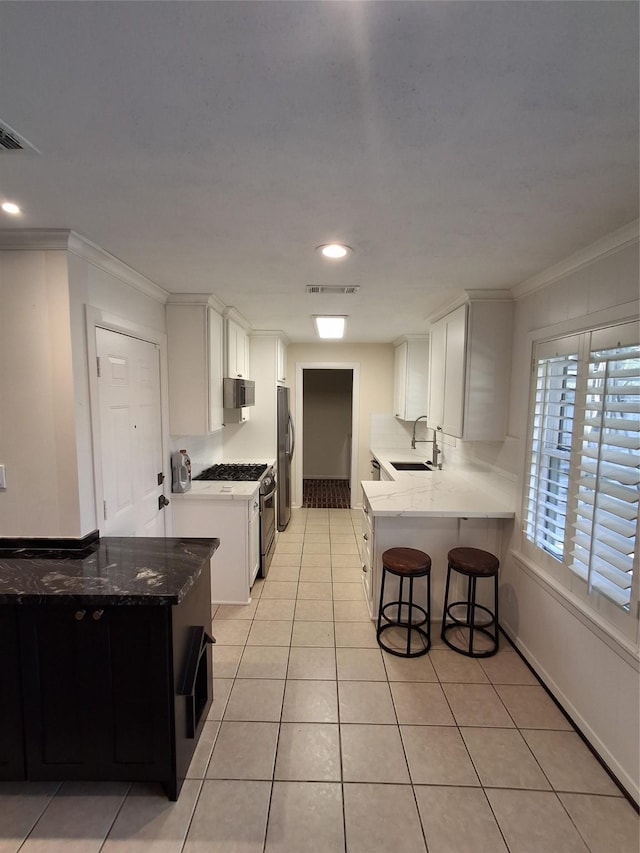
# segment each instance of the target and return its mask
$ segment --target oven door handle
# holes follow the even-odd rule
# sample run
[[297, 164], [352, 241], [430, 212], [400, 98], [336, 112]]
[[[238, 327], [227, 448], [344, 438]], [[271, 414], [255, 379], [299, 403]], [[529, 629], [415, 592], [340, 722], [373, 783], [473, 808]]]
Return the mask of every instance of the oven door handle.
[[260, 498], [263, 503], [265, 502], [272, 497], [276, 493], [277, 489], [277, 484], [272, 491], [268, 493], [263, 495], [261, 493]]

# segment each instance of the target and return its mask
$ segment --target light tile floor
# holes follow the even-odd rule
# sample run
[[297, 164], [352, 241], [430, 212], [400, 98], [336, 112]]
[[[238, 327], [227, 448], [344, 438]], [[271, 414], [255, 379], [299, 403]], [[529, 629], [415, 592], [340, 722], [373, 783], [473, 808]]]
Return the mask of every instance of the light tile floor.
[[410, 661], [381, 652], [362, 597], [357, 541], [361, 519], [355, 510], [295, 510], [287, 531], [280, 536], [267, 581], [257, 581], [250, 606], [219, 606], [213, 618], [215, 699], [178, 803], [169, 803], [158, 786], [120, 783], [0, 784], [0, 853], [98, 853], [374, 853], [393, 850], [405, 853], [639, 853], [639, 818], [507, 641], [495, 657], [482, 661], [461, 657], [439, 643], [436, 629], [430, 654]]

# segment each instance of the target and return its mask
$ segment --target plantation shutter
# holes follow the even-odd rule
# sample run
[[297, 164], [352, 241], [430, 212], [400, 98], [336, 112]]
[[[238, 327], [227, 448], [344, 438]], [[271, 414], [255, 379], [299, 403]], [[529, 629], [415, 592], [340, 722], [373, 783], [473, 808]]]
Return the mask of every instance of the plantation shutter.
[[[553, 342], [553, 347], [542, 345], [538, 347], [534, 366], [535, 378], [529, 476], [525, 516], [525, 533], [532, 542], [558, 560], [563, 560], [571, 453], [578, 360], [577, 343], [573, 337], [560, 342]], [[560, 343], [564, 352], [557, 352]]]
[[630, 607], [637, 533], [640, 475], [640, 348], [637, 344], [595, 349], [599, 337], [594, 333], [589, 360], [578, 476], [577, 500], [572, 540], [573, 544], [571, 570], [587, 581], [589, 592], [596, 590], [626, 610]]

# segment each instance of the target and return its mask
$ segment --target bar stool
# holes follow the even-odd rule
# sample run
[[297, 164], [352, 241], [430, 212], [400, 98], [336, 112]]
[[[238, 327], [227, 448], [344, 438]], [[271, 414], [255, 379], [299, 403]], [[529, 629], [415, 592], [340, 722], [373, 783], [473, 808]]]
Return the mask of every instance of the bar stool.
[[[382, 572], [381, 589], [377, 625], [377, 641], [380, 647], [391, 654], [403, 657], [416, 657], [427, 653], [431, 645], [430, 632], [430, 613], [431, 609], [430, 584], [431, 559], [429, 555], [417, 549], [402, 547], [395, 547], [385, 551], [382, 556]], [[407, 628], [407, 639], [406, 652], [400, 651], [389, 646], [382, 638], [383, 633], [392, 628]], [[384, 589], [387, 572], [400, 578], [398, 600], [384, 604]], [[427, 577], [427, 592], [426, 609], [414, 602], [413, 586], [414, 578]], [[425, 646], [417, 651], [411, 651], [412, 632], [416, 632], [423, 639]], [[408, 602], [403, 599], [403, 585], [406, 577], [409, 582], [409, 591]], [[387, 611], [394, 607], [397, 608], [396, 620], [387, 615]], [[412, 621], [415, 609], [423, 617], [418, 621]], [[402, 607], [408, 608], [406, 621], [402, 619]], [[426, 631], [422, 626], [426, 625]]]
[[[499, 560], [492, 554], [484, 550], [468, 547], [457, 547], [449, 551], [442, 624], [441, 637], [445, 644], [455, 651], [467, 656], [479, 658], [492, 656], [498, 651], [499, 643], [498, 608], [498, 582]], [[476, 587], [477, 579], [494, 578], [494, 611], [476, 602]], [[449, 603], [449, 588], [452, 570], [468, 578], [466, 600]], [[447, 633], [456, 628], [464, 628], [469, 630], [469, 637], [467, 649], [456, 645], [447, 637]], [[478, 633], [491, 640], [491, 645], [488, 649], [478, 650], [474, 647], [474, 637]], [[454, 617], [452, 610], [457, 607], [465, 607], [465, 618]], [[477, 610], [489, 616], [486, 621], [478, 622], [476, 616]]]

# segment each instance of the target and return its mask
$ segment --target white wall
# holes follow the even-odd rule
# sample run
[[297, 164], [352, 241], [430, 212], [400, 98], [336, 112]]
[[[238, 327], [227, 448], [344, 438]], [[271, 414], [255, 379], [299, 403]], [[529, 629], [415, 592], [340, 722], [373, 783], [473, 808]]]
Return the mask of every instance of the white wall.
[[[357, 363], [360, 367], [360, 391], [358, 403], [358, 481], [370, 478], [369, 439], [370, 415], [375, 412], [391, 412], [393, 403], [394, 347], [390, 344], [341, 344], [328, 342], [315, 344], [291, 344], [288, 348], [288, 376], [295, 377], [297, 363], [335, 363], [337, 367], [341, 363]], [[297, 466], [301, 461], [296, 453], [293, 462], [292, 482], [297, 487]], [[292, 383], [290, 406], [294, 413], [296, 409], [296, 389]], [[293, 491], [293, 505], [300, 505], [302, 496]], [[358, 504], [362, 496], [354, 495], [355, 500]]]
[[[46, 238], [57, 248], [37, 249], [8, 249], [0, 252], [0, 448], [0, 462], [7, 466], [8, 489], [0, 492], [0, 537], [82, 537], [97, 528], [95, 501], [89, 389], [89, 345], [85, 315], [87, 306], [126, 329], [148, 329], [161, 340], [165, 330], [164, 292], [72, 233], [60, 231]], [[149, 291], [145, 294], [134, 282]], [[21, 232], [14, 232], [17, 241]]]
[[[640, 792], [639, 767], [639, 707], [640, 683], [637, 650], [630, 650], [573, 606], [563, 592], [554, 590], [538, 567], [525, 564], [514, 556], [520, 547], [522, 520], [519, 506], [511, 547], [513, 551], [504, 562], [501, 571], [501, 622], [539, 674], [626, 788], [638, 799]], [[508, 460], [503, 467], [517, 470], [522, 492], [525, 462], [532, 346], [532, 335], [550, 335], [586, 328], [602, 320], [631, 318], [638, 315], [638, 241], [580, 268], [545, 286], [518, 299], [516, 303], [508, 439], [503, 446], [480, 448], [478, 452], [490, 458], [492, 449], [497, 462]]]
[[5, 464], [8, 488], [0, 492], [0, 536], [60, 536], [77, 537], [81, 535], [75, 427], [75, 394], [71, 347], [67, 257], [63, 251], [0, 251], [0, 463]]

